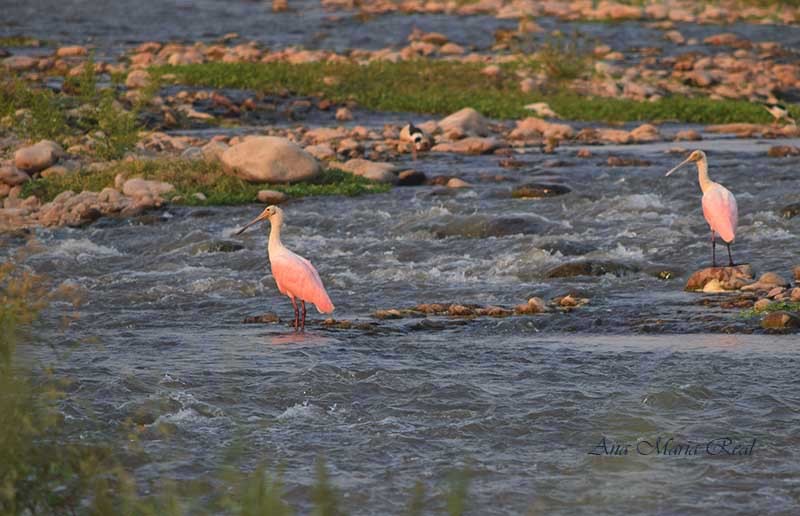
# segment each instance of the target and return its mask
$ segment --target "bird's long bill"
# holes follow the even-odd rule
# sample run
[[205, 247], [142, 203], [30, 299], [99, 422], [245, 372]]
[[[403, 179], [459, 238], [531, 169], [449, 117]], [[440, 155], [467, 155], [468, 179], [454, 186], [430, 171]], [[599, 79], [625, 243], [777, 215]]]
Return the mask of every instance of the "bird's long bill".
[[250, 227], [255, 224], [265, 219], [266, 217], [262, 214], [250, 222], [245, 225], [240, 229], [233, 234], [237, 235], [241, 234]]
[[682, 162], [678, 165], [669, 171], [667, 172], [665, 176], [668, 176], [690, 162], [688, 158]]

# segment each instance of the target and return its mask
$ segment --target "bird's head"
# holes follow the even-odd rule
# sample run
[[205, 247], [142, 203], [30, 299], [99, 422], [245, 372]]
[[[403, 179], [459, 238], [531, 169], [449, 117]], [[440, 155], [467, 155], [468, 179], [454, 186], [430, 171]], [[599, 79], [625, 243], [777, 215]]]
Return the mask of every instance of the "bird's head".
[[283, 210], [277, 206], [269, 205], [262, 211], [260, 215], [248, 223], [234, 234], [238, 235], [242, 233], [251, 226], [264, 220], [269, 220], [271, 224], [280, 224], [283, 219]]
[[665, 174], [668, 176], [682, 167], [687, 164], [692, 163], [698, 162], [706, 159], [706, 154], [701, 150], [694, 150], [685, 160]]
[[429, 141], [422, 132], [417, 132], [412, 135], [414, 145], [417, 150], [428, 150], [430, 142]]

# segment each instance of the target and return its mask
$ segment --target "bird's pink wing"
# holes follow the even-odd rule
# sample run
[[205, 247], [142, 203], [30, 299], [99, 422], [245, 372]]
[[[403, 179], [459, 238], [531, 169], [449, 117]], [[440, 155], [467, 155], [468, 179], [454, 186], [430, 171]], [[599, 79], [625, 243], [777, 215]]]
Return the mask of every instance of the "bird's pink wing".
[[314, 266], [306, 259], [287, 250], [276, 255], [270, 257], [272, 273], [281, 290], [286, 294], [314, 304], [321, 313], [332, 313], [334, 307]]
[[715, 185], [704, 194], [702, 200], [703, 212], [706, 219], [712, 230], [716, 232], [725, 241], [729, 243], [735, 239], [738, 221], [738, 210], [736, 201], [732, 193], [721, 185]]

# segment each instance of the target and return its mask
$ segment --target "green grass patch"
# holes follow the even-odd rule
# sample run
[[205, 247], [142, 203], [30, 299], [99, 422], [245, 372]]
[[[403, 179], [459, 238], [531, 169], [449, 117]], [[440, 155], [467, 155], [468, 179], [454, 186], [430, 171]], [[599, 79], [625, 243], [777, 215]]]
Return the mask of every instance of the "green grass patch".
[[[137, 177], [168, 182], [176, 187], [172, 197], [179, 203], [189, 205], [235, 205], [255, 202], [258, 190], [269, 189], [283, 192], [292, 197], [301, 197], [321, 195], [336, 195], [355, 196], [368, 193], [381, 193], [390, 190], [390, 185], [376, 183], [355, 175], [335, 169], [324, 170], [317, 178], [309, 181], [284, 185], [252, 184], [225, 173], [219, 163], [209, 163], [205, 161], [172, 158], [154, 160], [120, 161], [101, 171], [82, 170], [62, 176], [37, 179], [24, 184], [23, 195], [35, 195], [46, 203], [62, 192], [69, 190], [80, 192], [85, 190], [98, 192], [107, 187], [113, 186], [117, 173], [127, 178]], [[206, 197], [205, 201], [195, 198], [194, 193], [203, 193]]]
[[741, 312], [741, 316], [748, 318], [756, 317], [769, 312], [781, 311], [796, 312], [800, 312], [800, 302], [782, 301], [775, 301], [767, 305], [767, 306], [760, 310], [753, 308]]
[[14, 47], [18, 48], [25, 47], [39, 47], [44, 45], [47, 43], [38, 39], [24, 36], [7, 36], [5, 37], [0, 37], [0, 47]]
[[[311, 63], [299, 64], [277, 63], [211, 63], [192, 65], [155, 67], [151, 70], [158, 75], [174, 73], [181, 84], [218, 88], [238, 88], [271, 94], [286, 89], [298, 95], [321, 95], [338, 102], [354, 99], [363, 107], [378, 111], [413, 112], [442, 115], [469, 106], [490, 117], [507, 119], [521, 118], [532, 115], [523, 105], [543, 100], [565, 118], [575, 120], [615, 122], [638, 121], [674, 121], [690, 123], [716, 123], [739, 122], [767, 123], [772, 119], [762, 106], [745, 101], [719, 100], [674, 96], [651, 102], [581, 96], [562, 87], [553, 92], [522, 93], [512, 72], [520, 63], [506, 64], [504, 78], [498, 79], [487, 77], [480, 73], [482, 64], [427, 60], [396, 62], [375, 62], [365, 65], [349, 63]], [[323, 80], [327, 75], [339, 78], [339, 84], [326, 85]]]
[[13, 78], [0, 83], [0, 117], [14, 117], [18, 110], [24, 110], [23, 114], [16, 119], [12, 130], [24, 138], [33, 139], [52, 139], [59, 140], [66, 135], [68, 128], [65, 112], [71, 106], [64, 102], [64, 98], [44, 89], [35, 88], [24, 81]]
[[13, 76], [0, 81], [0, 116], [5, 118], [4, 129], [28, 140], [48, 139], [63, 143], [78, 135], [91, 135], [92, 143], [91, 153], [97, 157], [106, 160], [120, 158], [135, 146], [141, 127], [137, 121], [138, 105], [128, 111], [117, 101], [114, 89], [99, 89], [93, 59], [91, 55], [84, 65], [82, 74], [66, 79], [63, 92], [57, 94], [48, 89]]

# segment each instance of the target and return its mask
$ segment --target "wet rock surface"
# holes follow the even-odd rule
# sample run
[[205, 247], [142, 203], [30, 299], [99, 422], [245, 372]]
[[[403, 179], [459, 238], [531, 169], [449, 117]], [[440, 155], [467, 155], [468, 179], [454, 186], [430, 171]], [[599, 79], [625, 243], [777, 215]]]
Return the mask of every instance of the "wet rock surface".
[[796, 313], [781, 311], [775, 311], [767, 314], [762, 318], [761, 325], [764, 329], [771, 330], [795, 330], [800, 329], [800, 315]]
[[513, 198], [526, 199], [534, 199], [554, 197], [566, 194], [572, 190], [568, 187], [560, 184], [528, 183], [514, 188], [511, 193]]
[[709, 282], [716, 281], [719, 288], [726, 290], [737, 290], [753, 281], [753, 270], [749, 263], [732, 267], [713, 267], [702, 269], [693, 273], [689, 278], [685, 286], [685, 290], [692, 291], [703, 290]]
[[544, 275], [548, 278], [567, 278], [579, 276], [602, 276], [608, 274], [618, 276], [638, 272], [638, 268], [634, 266], [621, 263], [606, 261], [601, 261], [579, 260], [562, 264], [551, 269]]

